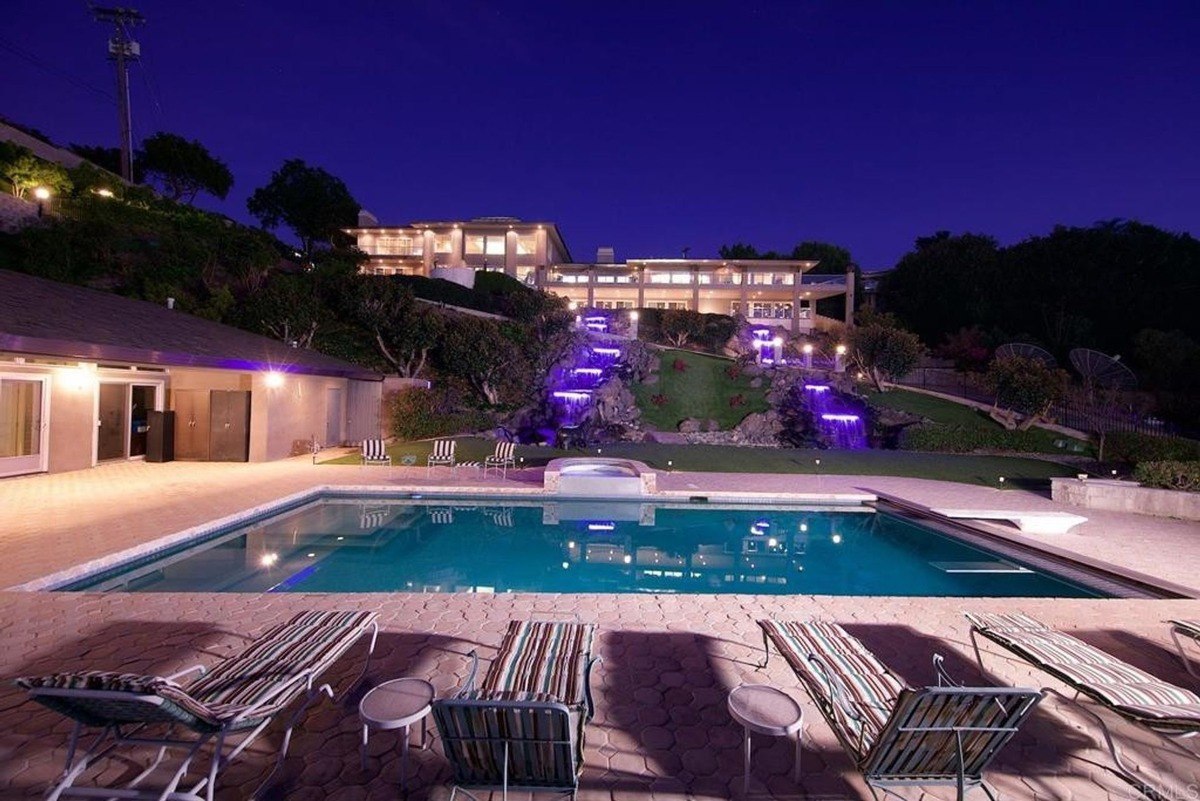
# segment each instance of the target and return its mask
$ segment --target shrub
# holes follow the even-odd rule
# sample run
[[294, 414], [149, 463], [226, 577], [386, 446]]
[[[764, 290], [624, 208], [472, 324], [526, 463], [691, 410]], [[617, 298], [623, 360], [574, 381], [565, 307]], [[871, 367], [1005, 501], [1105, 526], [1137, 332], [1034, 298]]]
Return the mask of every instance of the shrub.
[[899, 448], [903, 450], [942, 452], [947, 453], [969, 453], [979, 451], [1002, 451], [1024, 453], [1032, 453], [1040, 451], [1042, 436], [1034, 431], [1010, 431], [999, 428], [971, 428], [934, 424], [924, 424], [906, 427], [897, 440]]
[[446, 393], [440, 390], [411, 387], [392, 392], [386, 399], [392, 435], [402, 440], [412, 440], [477, 431], [490, 427], [491, 421], [486, 414], [478, 410], [456, 408]]
[[736, 363], [727, 366], [724, 370], [725, 374], [729, 379], [734, 380], [738, 379], [741, 374], [741, 367]]
[[1144, 486], [1148, 487], [1195, 492], [1200, 492], [1200, 461], [1154, 461], [1139, 463], [1134, 471], [1134, 478]]
[[659, 407], [666, 405], [668, 402], [668, 398], [665, 394], [659, 393], [651, 396], [650, 401], [654, 406]]
[[729, 406], [732, 408], [745, 405], [746, 401], [744, 395], [740, 393], [729, 398]]
[[685, 372], [689, 367], [688, 363], [681, 358], [675, 358], [672, 364], [672, 369], [678, 372]]
[[1167, 461], [1200, 461], [1200, 442], [1176, 437], [1165, 437], [1128, 432], [1113, 432], [1105, 435], [1103, 459], [1110, 461], [1132, 463]]

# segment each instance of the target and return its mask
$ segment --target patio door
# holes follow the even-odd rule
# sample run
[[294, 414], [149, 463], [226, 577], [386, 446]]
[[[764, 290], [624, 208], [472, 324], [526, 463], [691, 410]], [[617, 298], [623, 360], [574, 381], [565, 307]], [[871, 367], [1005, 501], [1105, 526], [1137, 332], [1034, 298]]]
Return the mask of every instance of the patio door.
[[47, 447], [48, 385], [45, 378], [0, 375], [0, 476], [4, 476], [46, 471], [47, 467]]
[[100, 461], [128, 458], [145, 457], [148, 425], [148, 412], [157, 409], [158, 386], [151, 384], [138, 384], [107, 382], [102, 381], [99, 386], [96, 445], [96, 459]]

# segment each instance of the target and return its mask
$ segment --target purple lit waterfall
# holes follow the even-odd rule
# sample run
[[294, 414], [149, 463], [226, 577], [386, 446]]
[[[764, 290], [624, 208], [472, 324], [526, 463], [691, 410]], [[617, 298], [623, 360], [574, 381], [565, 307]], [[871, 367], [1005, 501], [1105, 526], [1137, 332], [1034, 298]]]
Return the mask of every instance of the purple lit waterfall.
[[865, 425], [859, 409], [847, 399], [833, 390], [831, 386], [822, 384], [804, 384], [804, 393], [815, 422], [823, 440], [832, 447], [844, 449], [860, 449], [868, 447]]
[[558, 425], [569, 428], [581, 425], [592, 412], [594, 390], [606, 381], [611, 370], [620, 362], [621, 352], [619, 348], [607, 345], [593, 345], [582, 349], [576, 356], [573, 366], [563, 368], [557, 375], [557, 379], [551, 388], [550, 395], [558, 415]]

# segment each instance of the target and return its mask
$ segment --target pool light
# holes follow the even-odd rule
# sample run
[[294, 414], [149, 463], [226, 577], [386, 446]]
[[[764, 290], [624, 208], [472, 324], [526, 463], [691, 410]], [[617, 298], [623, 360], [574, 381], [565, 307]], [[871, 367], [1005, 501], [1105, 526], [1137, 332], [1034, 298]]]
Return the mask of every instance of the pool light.
[[842, 544], [842, 536], [836, 533], [832, 535], [831, 540], [834, 544]]

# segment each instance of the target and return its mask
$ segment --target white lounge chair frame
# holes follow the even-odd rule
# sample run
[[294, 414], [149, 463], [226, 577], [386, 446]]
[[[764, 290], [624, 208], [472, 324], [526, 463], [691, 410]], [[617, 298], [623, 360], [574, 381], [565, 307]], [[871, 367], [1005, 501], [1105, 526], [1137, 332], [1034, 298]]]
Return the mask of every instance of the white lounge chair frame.
[[[865, 726], [860, 726], [857, 742], [851, 737], [848, 722], [862, 722], [862, 716], [828, 660], [811, 652], [807, 657], [809, 677], [788, 662], [863, 777], [873, 798], [878, 799], [877, 790], [900, 798], [891, 788], [913, 786], [955, 786], [957, 801], [962, 801], [970, 790], [978, 788], [994, 801], [999, 796], [981, 775], [1044, 695], [1035, 689], [1008, 687], [963, 687], [945, 672], [941, 655], [932, 657], [939, 686], [902, 689], [890, 710], [886, 723], [869, 746], [864, 748]], [[990, 720], [992, 725], [945, 725], [942, 720]], [[764, 658], [761, 667], [766, 667], [770, 653], [770, 636], [763, 626]], [[818, 679], [825, 692], [817, 692], [810, 679]], [[948, 760], [954, 769], [947, 771]]]
[[[1053, 687], [1043, 687], [1041, 692], [1053, 695], [1077, 709], [1097, 724], [1117, 770], [1100, 765], [1135, 787], [1142, 794], [1153, 801], [1168, 801], [1166, 796], [1157, 790], [1154, 783], [1142, 778], [1138, 771], [1123, 760], [1118, 746], [1108, 725], [1095, 709], [1101, 709], [1157, 735], [1181, 754], [1191, 759], [1200, 758], [1199, 754], [1181, 745], [1178, 741], [1200, 735], [1200, 721], [1190, 727], [1183, 727], [1178, 723], [1163, 722], [1157, 726], [1152, 718], [1132, 715], [1107, 703], [1095, 696], [1087, 685], [1061, 673], [1052, 666], [1041, 663], [989, 635], [987, 626], [981, 625], [976, 617], [969, 613], [965, 615], [971, 623], [970, 638], [980, 670], [984, 670], [980, 648], [977, 638], [981, 636], [1025, 662], [1047, 673], [1072, 689], [1074, 694], [1068, 695]], [[1082, 641], [1076, 640], [1082, 645], [1108, 656], [1113, 663], [1132, 668], [1128, 664]], [[1093, 704], [1085, 704], [1080, 699], [1081, 694]], [[1062, 632], [1046, 627], [1046, 631]], [[1159, 679], [1162, 684], [1174, 686]]]
[[427, 459], [427, 478], [430, 477], [432, 468], [436, 466], [446, 466], [454, 470], [458, 469], [455, 456], [457, 441], [452, 439], [436, 439], [433, 444], [433, 448]]
[[361, 445], [361, 459], [363, 465], [374, 464], [380, 464], [388, 466], [392, 464], [391, 458], [387, 451], [384, 439], [364, 439]]
[[[313, 686], [318, 674], [312, 669], [304, 669], [283, 682], [270, 693], [243, 709], [218, 728], [194, 728], [163, 708], [168, 700], [158, 695], [119, 691], [48, 687], [28, 688], [30, 698], [44, 701], [61, 714], [71, 715], [54, 702], [82, 704], [81, 714], [92, 716], [88, 723], [76, 717], [68, 743], [64, 769], [56, 785], [47, 792], [46, 801], [77, 797], [169, 801], [214, 801], [216, 781], [221, 771], [249, 747], [283, 710], [268, 713], [258, 724], [249, 724], [281, 697], [303, 686], [304, 701], [289, 718], [273, 769], [251, 795], [255, 799], [269, 786], [286, 758], [293, 730], [312, 703], [324, 695], [333, 700], [339, 697], [329, 683]], [[74, 783], [94, 763], [126, 747], [158, 746], [157, 755], [145, 769], [119, 788], [75, 787]], [[184, 750], [180, 764], [165, 786], [153, 788], [138, 786], [154, 773], [171, 749]], [[96, 727], [100, 717], [85, 710], [90, 701], [109, 710], [113, 717], [130, 718], [103, 723], [99, 734], [77, 759], [77, 753], [85, 727]], [[211, 742], [212, 751], [207, 772], [194, 786], [180, 790], [179, 785], [187, 773], [194, 758]], [[378, 620], [371, 619], [359, 632], [359, 639], [369, 631], [372, 635], [362, 669], [341, 695], [346, 693], [365, 675], [378, 638]], [[192, 674], [206, 675], [207, 670], [199, 664], [162, 678], [173, 681]], [[165, 723], [170, 726], [162, 737], [139, 736], [146, 727]], [[229, 737], [241, 738], [230, 748]], [[172, 736], [177, 728], [186, 729], [177, 736]]]
[[1172, 620], [1168, 622], [1171, 627], [1171, 635], [1185, 670], [1194, 678], [1200, 678], [1185, 650], [1181, 637], [1185, 637], [1195, 643], [1200, 644], [1200, 623], [1188, 620]]
[[485, 477], [489, 469], [501, 472], [502, 478], [506, 478], [507, 469], [511, 467], [515, 468], [515, 443], [499, 441], [496, 445], [494, 452], [485, 458], [482, 472]]

